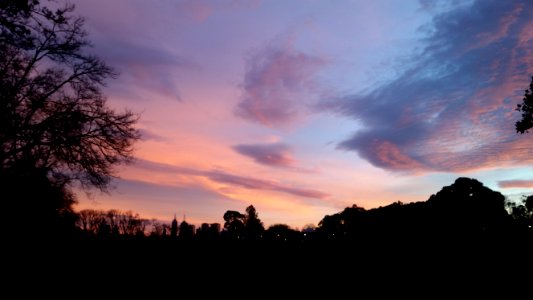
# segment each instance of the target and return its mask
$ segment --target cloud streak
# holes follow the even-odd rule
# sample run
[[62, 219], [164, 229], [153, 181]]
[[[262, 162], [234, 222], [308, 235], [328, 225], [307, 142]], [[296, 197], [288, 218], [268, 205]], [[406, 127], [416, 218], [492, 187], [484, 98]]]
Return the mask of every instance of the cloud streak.
[[260, 50], [253, 53], [246, 61], [246, 69], [242, 86], [243, 92], [241, 100], [235, 110], [236, 115], [269, 127], [283, 126], [292, 122], [298, 117], [301, 106], [309, 105], [309, 101], [319, 88], [314, 76], [327, 62], [322, 58], [304, 53], [295, 49], [292, 39], [287, 39], [282, 41], [275, 41]]
[[232, 185], [253, 190], [265, 190], [281, 192], [301, 197], [317, 199], [325, 199], [329, 197], [329, 194], [318, 190], [295, 187], [278, 181], [264, 179], [260, 179], [232, 174], [221, 170], [199, 170], [165, 164], [139, 159], [136, 163], [137, 166], [143, 169], [156, 172], [161, 172], [185, 175], [204, 177], [214, 182]]
[[533, 71], [533, 2], [494, 1], [475, 1], [469, 6], [462, 5], [435, 16], [429, 34], [423, 41], [425, 46], [405, 67], [400, 76], [367, 93], [347, 96], [329, 105], [342, 114], [360, 121], [363, 127], [350, 138], [340, 143], [339, 148], [356, 152], [377, 167], [402, 172], [437, 171], [463, 171], [508, 164], [531, 162], [531, 153], [523, 149], [528, 143], [514, 132], [514, 123], [519, 116], [513, 112]]
[[208, 173], [208, 178], [217, 182], [235, 185], [249, 189], [260, 190], [268, 190], [282, 192], [302, 197], [318, 199], [324, 199], [330, 196], [328, 194], [317, 190], [296, 188], [276, 181], [270, 180], [259, 179], [234, 175], [223, 172], [216, 171]]
[[[98, 43], [98, 47], [99, 55], [111, 62], [113, 66], [121, 73], [118, 82], [123, 89], [134, 87], [142, 87], [153, 92], [156, 92], [180, 101], [182, 97], [178, 88], [177, 79], [180, 72], [190, 71], [198, 67], [196, 64], [169, 51], [139, 44], [133, 41], [128, 40], [121, 36], [121, 37], [106, 38]], [[126, 94], [131, 94], [131, 92], [127, 91], [120, 91]]]
[[505, 181], [500, 181], [498, 182], [498, 186], [501, 188], [533, 188], [533, 180], [503, 180]]

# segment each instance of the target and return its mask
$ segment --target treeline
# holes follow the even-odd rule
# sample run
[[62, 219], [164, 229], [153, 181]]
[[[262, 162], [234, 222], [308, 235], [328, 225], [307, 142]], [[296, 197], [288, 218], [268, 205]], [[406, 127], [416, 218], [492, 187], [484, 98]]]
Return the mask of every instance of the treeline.
[[[254, 206], [246, 207], [246, 213], [242, 214], [236, 211], [227, 211], [223, 217], [225, 221], [223, 229], [219, 223], [203, 223], [197, 228], [185, 221], [179, 222], [175, 219], [169, 224], [156, 219], [149, 219], [141, 218], [139, 214], [128, 211], [122, 211], [114, 209], [108, 210], [101, 210], [85, 209], [78, 212], [75, 224], [79, 238], [100, 239], [108, 240], [113, 239], [140, 239], [188, 241], [195, 240], [218, 240], [239, 241], [279, 240], [284, 241], [301, 239], [305, 234], [284, 224], [275, 224], [265, 229], [263, 223], [259, 218]], [[304, 232], [314, 232], [314, 228], [311, 224], [304, 228]]]
[[326, 239], [349, 240], [377, 236], [390, 238], [407, 237], [437, 237], [473, 237], [503, 235], [526, 235], [533, 239], [533, 196], [524, 197], [519, 204], [507, 201], [501, 193], [493, 191], [475, 179], [459, 178], [451, 185], [445, 187], [426, 201], [405, 204], [400, 202], [396, 202], [386, 206], [368, 210], [354, 205], [345, 209], [339, 213], [324, 217], [320, 223], [319, 229]]
[[223, 229], [218, 223], [210, 224], [204, 223], [198, 229], [184, 221], [179, 224], [175, 218], [170, 225], [154, 219], [150, 220], [144, 219], [129, 211], [123, 212], [116, 210], [103, 211], [85, 210], [79, 212], [76, 224], [82, 235], [97, 238], [129, 237], [174, 240], [266, 241], [292, 242], [319, 241], [356, 241], [372, 239], [385, 239], [389, 240], [411, 238], [435, 239], [446, 238], [469, 238], [499, 236], [516, 236], [533, 239], [533, 196], [524, 197], [521, 203], [508, 202], [501, 193], [493, 191], [475, 179], [459, 178], [452, 185], [447, 186], [424, 202], [406, 203], [396, 202], [386, 206], [367, 210], [354, 204], [338, 213], [326, 216], [319, 222], [319, 226], [307, 225], [300, 231], [283, 224], [275, 224], [266, 229], [253, 205], [248, 206], [244, 212], [229, 210], [223, 215]]
[[99, 210], [86, 209], [79, 212], [76, 225], [86, 236], [97, 236], [102, 237], [117, 236], [121, 235], [126, 236], [145, 236], [147, 228], [151, 223], [149, 220], [141, 218], [138, 214], [135, 214], [130, 211], [123, 212], [119, 210], [112, 209], [107, 211]]

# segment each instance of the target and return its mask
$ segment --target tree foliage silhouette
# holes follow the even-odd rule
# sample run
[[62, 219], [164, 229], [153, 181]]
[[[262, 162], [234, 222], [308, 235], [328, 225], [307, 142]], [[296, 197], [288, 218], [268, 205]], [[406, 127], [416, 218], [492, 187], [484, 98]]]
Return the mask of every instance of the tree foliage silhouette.
[[511, 201], [507, 203], [508, 207], [509, 207], [511, 212], [511, 216], [520, 230], [530, 230], [533, 234], [533, 195], [528, 196], [523, 196], [521, 203], [516, 203]]
[[458, 178], [452, 185], [443, 187], [439, 192], [433, 195], [425, 202], [404, 203], [396, 202], [386, 206], [368, 210], [362, 208], [355, 205], [348, 207], [341, 212], [336, 214], [325, 216], [319, 224], [318, 231], [328, 239], [341, 240], [351, 240], [378, 236], [390, 238], [397, 238], [403, 236], [438, 236], [438, 234], [451, 234], [455, 236], [484, 233], [495, 233], [505, 229], [509, 221], [505, 206], [505, 198], [501, 193], [491, 190], [475, 179], [467, 178]]
[[245, 237], [248, 239], [259, 239], [264, 231], [264, 226], [260, 219], [259, 220], [258, 214], [254, 206], [250, 204], [246, 209], [244, 228], [245, 232]]
[[[75, 198], [73, 193], [63, 185], [48, 178], [42, 170], [32, 172], [27, 173], [15, 172], [0, 172], [0, 198], [2, 201], [3, 213], [3, 219], [6, 224], [17, 224], [18, 230], [6, 230], [7, 235], [11, 237], [19, 237], [20, 232], [30, 238], [46, 236], [53, 237], [70, 237], [76, 233], [75, 224], [77, 217], [71, 206], [75, 203]], [[21, 217], [25, 220], [21, 223]]]
[[[0, 179], [8, 210], [23, 212], [36, 222], [52, 225], [41, 232], [50, 233], [52, 228], [66, 220], [62, 215], [71, 214], [75, 199], [69, 185], [76, 181], [86, 188], [93, 187], [105, 190], [112, 178], [114, 166], [132, 160], [132, 143], [140, 137], [134, 126], [138, 117], [130, 111], [117, 112], [106, 105], [106, 99], [101, 90], [106, 79], [115, 77], [116, 73], [100, 59], [86, 52], [91, 45], [83, 28], [84, 22], [82, 18], [73, 16], [74, 6], [68, 5], [52, 10], [36, 0], [5, 0], [0, 2]], [[74, 228], [74, 219], [70, 218], [69, 224]]]
[[36, 0], [18, 1], [9, 0], [0, 2], [0, 159], [2, 169], [30, 168], [44, 170], [57, 181], [68, 183], [75, 180], [87, 187], [93, 186], [102, 189], [107, 187], [112, 177], [114, 165], [129, 161], [132, 157], [132, 143], [140, 137], [134, 126], [138, 116], [128, 111], [119, 113], [108, 107], [101, 89], [106, 79], [115, 77], [116, 73], [100, 59], [85, 52], [91, 45], [83, 28], [84, 22], [82, 18], [71, 16], [75, 6], [69, 4], [54, 11], [42, 5]]
[[275, 224], [270, 226], [266, 232], [266, 236], [269, 240], [274, 241], [296, 241], [301, 239], [301, 232], [295, 230], [289, 227], [288, 225], [284, 224]]
[[241, 238], [244, 232], [244, 225], [245, 215], [244, 215], [237, 211], [227, 210], [223, 216], [224, 222], [225, 220], [224, 227], [225, 231], [229, 238]]
[[522, 113], [522, 117], [521, 120], [516, 122], [516, 131], [522, 134], [526, 132], [533, 127], [533, 75], [532, 79], [528, 89], [525, 90], [523, 101], [521, 104], [517, 104], [516, 110]]
[[524, 200], [524, 204], [526, 208], [529, 212], [533, 213], [533, 196], [529, 196]]

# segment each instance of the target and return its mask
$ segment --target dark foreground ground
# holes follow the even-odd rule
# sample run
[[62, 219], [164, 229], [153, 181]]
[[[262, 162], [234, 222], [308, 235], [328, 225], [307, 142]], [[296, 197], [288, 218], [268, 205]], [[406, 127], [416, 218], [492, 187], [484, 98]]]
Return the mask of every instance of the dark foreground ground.
[[28, 265], [79, 267], [88, 270], [107, 264], [128, 268], [133, 267], [143, 268], [176, 267], [186, 274], [196, 275], [247, 269], [251, 274], [255, 270], [272, 271], [280, 275], [307, 269], [342, 267], [348, 269], [356, 269], [360, 267], [417, 266], [425, 268], [454, 266], [454, 262], [491, 267], [533, 262], [533, 240], [508, 236], [493, 237], [430, 238], [410, 237], [369, 238], [356, 241], [324, 241], [290, 242], [276, 241], [262, 242], [151, 240], [80, 240], [74, 241], [28, 240], [3, 244], [8, 263], [19, 262], [21, 266]]
[[[335, 299], [349, 297], [370, 291], [372, 298], [392, 293], [396, 295], [415, 292], [427, 298], [463, 298], [462, 290], [470, 291], [475, 298], [503, 291], [520, 295], [529, 295], [520, 299], [529, 299], [533, 283], [533, 241], [521, 238], [501, 236], [497, 237], [430, 238], [375, 238], [349, 242], [327, 241], [295, 242], [166, 241], [156, 240], [88, 241], [28, 241], [3, 246], [6, 251], [3, 272], [7, 276], [6, 287], [28, 282], [40, 287], [39, 291], [46, 294], [61, 295], [65, 292], [64, 287], [75, 288], [76, 297], [94, 293], [103, 295], [109, 291], [122, 298], [137, 291], [187, 293], [195, 299], [230, 298], [272, 298], [303, 297]], [[20, 293], [35, 291], [22, 289]], [[424, 294], [427, 289], [431, 294]]]

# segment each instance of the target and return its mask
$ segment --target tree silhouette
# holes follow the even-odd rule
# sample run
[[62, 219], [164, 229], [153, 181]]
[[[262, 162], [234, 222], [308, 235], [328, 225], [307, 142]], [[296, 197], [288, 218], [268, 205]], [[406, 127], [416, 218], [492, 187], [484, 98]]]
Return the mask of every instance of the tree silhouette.
[[366, 227], [365, 220], [366, 213], [365, 209], [354, 204], [352, 207], [347, 207], [340, 213], [325, 216], [319, 224], [319, 231], [331, 239], [350, 239], [354, 237], [358, 231], [360, 231]]
[[149, 236], [158, 238], [161, 237], [166, 237], [167, 233], [171, 231], [171, 227], [167, 224], [163, 223], [156, 219], [152, 219], [150, 223], [151, 223], [152, 229]]
[[[72, 211], [71, 205], [76, 202], [70, 190], [71, 184], [78, 182], [85, 188], [94, 187], [105, 190], [113, 175], [113, 166], [132, 160], [132, 143], [140, 137], [138, 131], [133, 127], [138, 117], [129, 111], [117, 112], [107, 106], [105, 97], [100, 90], [106, 79], [115, 77], [116, 73], [100, 59], [87, 53], [87, 48], [91, 46], [83, 27], [84, 23], [82, 18], [71, 16], [75, 6], [69, 5], [53, 10], [43, 5], [37, 0], [5, 0], [0, 2], [0, 179], [5, 200], [9, 210], [23, 212], [36, 223], [52, 222], [50, 214], [56, 213], [55, 219], [65, 211]], [[68, 223], [74, 228], [74, 220]]]
[[458, 237], [463, 235], [487, 233], [492, 234], [505, 230], [509, 220], [505, 207], [504, 197], [501, 193], [493, 191], [475, 179], [465, 178], [458, 178], [452, 185], [443, 187], [439, 192], [433, 195], [425, 202], [404, 203], [398, 202], [382, 207], [366, 210], [356, 205], [348, 207], [341, 212], [336, 214], [325, 216], [319, 224], [317, 231], [322, 237], [332, 240], [352, 241], [356, 240], [380, 237], [390, 240], [407, 237], [437, 237], [441, 234]]
[[275, 224], [270, 226], [266, 232], [266, 235], [269, 240], [276, 241], [284, 241], [282, 242], [291, 241], [297, 241], [301, 239], [302, 233], [293, 229], [291, 229], [288, 225], [284, 224]]
[[522, 113], [522, 117], [521, 120], [516, 122], [516, 131], [522, 134], [526, 132], [533, 127], [533, 75], [532, 80], [529, 86], [529, 89], [525, 90], [523, 101], [521, 104], [517, 104], [516, 110]]
[[524, 200], [524, 204], [526, 208], [529, 212], [533, 214], [533, 195], [531, 195], [525, 198], [527, 199]]
[[[70, 190], [66, 189], [64, 185], [49, 179], [44, 172], [11, 172], [0, 172], [0, 189], [3, 211], [3, 219], [6, 224], [17, 224], [18, 230], [7, 229], [6, 232], [10, 237], [33, 238], [45, 236], [56, 237], [69, 237], [75, 234], [76, 229], [75, 224], [77, 216], [72, 209], [72, 205], [76, 202], [74, 195]], [[20, 219], [24, 219], [23, 223]]]
[[254, 240], [260, 238], [263, 232], [264, 232], [264, 228], [263, 224], [259, 218], [258, 219], [258, 214], [254, 206], [251, 205], [246, 208], [246, 212], [244, 225], [245, 237], [250, 240]]
[[502, 227], [507, 219], [508, 215], [505, 209], [505, 197], [500, 193], [492, 190], [486, 187], [480, 182], [474, 179], [466, 178], [458, 178], [452, 185], [444, 187], [436, 194], [431, 196], [427, 202], [430, 205], [433, 222], [438, 222], [437, 226], [444, 228], [465, 231], [494, 230]]
[[7, 0], [0, 3], [0, 88], [2, 100], [0, 104], [0, 159], [3, 169], [18, 168], [22, 165], [45, 170], [56, 180], [66, 182], [76, 180], [87, 186], [93, 186], [104, 189], [109, 183], [112, 175], [112, 168], [115, 164], [130, 161], [132, 153], [132, 143], [140, 136], [133, 127], [138, 117], [129, 111], [118, 113], [106, 106], [106, 100], [100, 89], [107, 78], [116, 76], [113, 70], [97, 57], [85, 53], [90, 44], [83, 28], [83, 19], [71, 16], [75, 6], [67, 5], [54, 11], [34, 0], [21, 1]]
[[245, 215], [244, 215], [237, 211], [228, 210], [223, 216], [224, 222], [225, 220], [224, 227], [226, 233], [229, 238], [237, 238], [237, 239], [242, 237], [244, 232], [244, 225]]
[[[110, 237], [127, 236], [131, 237], [136, 236], [144, 236], [146, 230], [146, 226], [151, 223], [149, 220], [141, 218], [138, 214], [135, 214], [130, 211], [123, 212], [115, 209], [108, 210], [108, 211], [86, 209], [79, 212], [78, 216], [77, 225], [87, 236], [100, 237]], [[161, 232], [163, 228], [156, 229]], [[160, 224], [153, 224], [156, 226], [160, 226]]]
[[316, 225], [311, 223], [307, 223], [309, 224], [305, 224], [302, 229], [302, 232], [307, 232], [307, 233], [311, 232], [315, 232], [316, 230]]
[[518, 230], [528, 230], [533, 233], [533, 195], [529, 196], [523, 196], [521, 203], [509, 202], [507, 203], [509, 207], [511, 212], [511, 216], [518, 227]]

